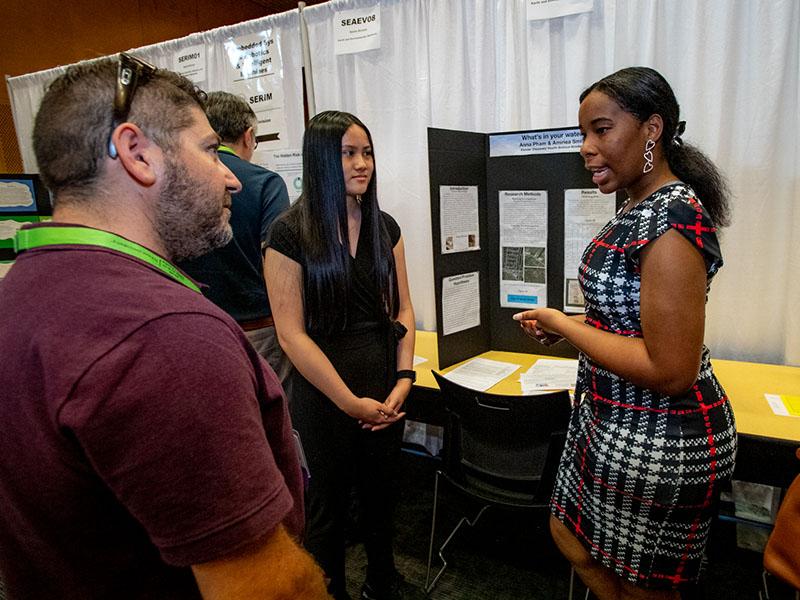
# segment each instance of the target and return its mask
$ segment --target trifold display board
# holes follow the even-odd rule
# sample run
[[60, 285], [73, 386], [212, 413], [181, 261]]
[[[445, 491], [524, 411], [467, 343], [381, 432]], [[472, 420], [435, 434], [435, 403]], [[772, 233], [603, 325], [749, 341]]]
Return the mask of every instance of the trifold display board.
[[576, 350], [564, 342], [546, 348], [525, 335], [511, 315], [527, 308], [552, 307], [570, 313], [583, 313], [583, 299], [578, 284], [578, 265], [584, 248], [621, 205], [624, 194], [603, 194], [596, 188], [580, 154], [581, 135], [577, 128], [569, 128], [492, 134], [428, 128], [428, 140], [432, 231], [437, 319], [439, 365], [441, 369], [489, 350], [525, 352], [575, 358]]
[[40, 221], [42, 217], [51, 215], [52, 211], [49, 193], [42, 183], [38, 175], [32, 174], [0, 174], [0, 280], [14, 260], [13, 239], [17, 230], [26, 223]]

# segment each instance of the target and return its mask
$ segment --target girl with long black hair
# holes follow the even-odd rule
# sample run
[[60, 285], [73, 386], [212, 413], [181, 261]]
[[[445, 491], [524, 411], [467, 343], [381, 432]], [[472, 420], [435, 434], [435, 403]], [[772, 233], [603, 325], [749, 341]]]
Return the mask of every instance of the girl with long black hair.
[[580, 351], [575, 406], [551, 504], [551, 528], [556, 544], [600, 600], [623, 599], [677, 600], [680, 589], [697, 578], [719, 488], [732, 475], [737, 435], [728, 399], [713, 372], [708, 349], [703, 344], [706, 297], [711, 280], [723, 263], [716, 228], [728, 223], [728, 196], [724, 180], [712, 162], [697, 149], [683, 142], [684, 122], [679, 120], [679, 107], [669, 83], [653, 69], [638, 67], [621, 70], [593, 84], [580, 96], [579, 123], [584, 140], [580, 150], [594, 182], [604, 194], [625, 190], [629, 200], [592, 241], [583, 254], [578, 276], [586, 303], [586, 314], [569, 317], [550, 307], [515, 314], [527, 334], [548, 345], [564, 338]]
[[402, 406], [412, 386], [415, 321], [408, 288], [403, 240], [396, 220], [378, 208], [372, 138], [366, 126], [351, 114], [329, 110], [314, 117], [309, 123], [303, 141], [303, 192], [297, 202], [273, 225], [265, 257], [265, 276], [279, 342], [295, 367], [286, 384], [293, 424], [300, 434], [311, 472], [306, 501], [307, 525], [305, 544], [330, 578], [329, 590], [337, 600], [349, 598], [345, 588], [345, 531], [352, 485], [356, 485], [368, 564], [362, 599], [398, 598], [402, 580], [394, 567], [392, 545], [392, 514], [394, 478], [402, 435]]

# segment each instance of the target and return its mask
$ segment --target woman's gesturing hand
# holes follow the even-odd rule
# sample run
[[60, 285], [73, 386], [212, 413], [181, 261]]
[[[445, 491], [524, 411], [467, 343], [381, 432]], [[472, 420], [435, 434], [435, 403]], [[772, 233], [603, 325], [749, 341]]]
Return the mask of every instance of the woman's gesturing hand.
[[552, 345], [562, 340], [562, 336], [553, 329], [555, 323], [560, 316], [565, 317], [563, 313], [554, 309], [533, 309], [535, 310], [524, 311], [513, 315], [513, 319], [519, 321], [521, 327], [525, 334], [546, 346]]

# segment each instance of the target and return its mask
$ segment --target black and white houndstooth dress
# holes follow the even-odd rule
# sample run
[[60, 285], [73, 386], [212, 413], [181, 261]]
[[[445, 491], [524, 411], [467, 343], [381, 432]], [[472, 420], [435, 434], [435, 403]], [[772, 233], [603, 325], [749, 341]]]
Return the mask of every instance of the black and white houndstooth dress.
[[[729, 402], [711, 367], [708, 349], [703, 348], [699, 378], [687, 394], [670, 397], [633, 385], [599, 366], [581, 353], [576, 400], [551, 504], [552, 513], [582, 542], [593, 557], [625, 579], [642, 587], [673, 588], [696, 579], [719, 485], [731, 477], [736, 447], [735, 424]], [[641, 337], [639, 253], [644, 246], [672, 228], [679, 232], [696, 246], [705, 259], [709, 282], [722, 264], [718, 241], [709, 216], [686, 184], [678, 183], [665, 186], [624, 214], [620, 212], [598, 233], [583, 254], [579, 275], [586, 302], [586, 320], [593, 326], [627, 337]]]

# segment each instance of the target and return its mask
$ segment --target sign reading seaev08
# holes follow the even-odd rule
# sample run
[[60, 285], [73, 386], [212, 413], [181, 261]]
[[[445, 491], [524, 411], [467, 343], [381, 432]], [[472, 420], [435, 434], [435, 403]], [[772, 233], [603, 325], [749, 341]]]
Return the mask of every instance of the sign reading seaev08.
[[336, 55], [356, 53], [380, 48], [380, 3], [375, 5], [352, 10], [336, 12], [334, 18], [335, 40], [335, 51]]

